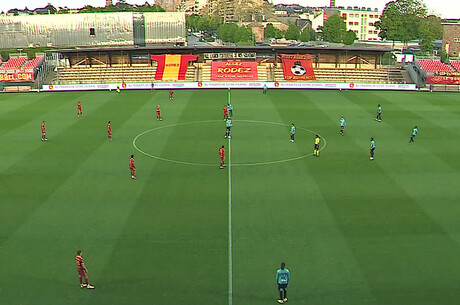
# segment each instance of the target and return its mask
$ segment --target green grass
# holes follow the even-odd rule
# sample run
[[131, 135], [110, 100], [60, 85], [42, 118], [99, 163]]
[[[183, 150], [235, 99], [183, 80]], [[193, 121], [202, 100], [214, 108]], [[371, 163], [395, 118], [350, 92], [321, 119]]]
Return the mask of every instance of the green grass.
[[[231, 95], [234, 108], [231, 149], [233, 292], [233, 305], [255, 305], [276, 304], [275, 272], [282, 260], [292, 272], [288, 290], [289, 304], [418, 304], [457, 304], [460, 297], [460, 204], [460, 138], [460, 95], [455, 93], [271, 90], [264, 96], [260, 90], [234, 90]], [[218, 148], [229, 143], [223, 138], [225, 129], [221, 110], [227, 99], [227, 90], [177, 90], [174, 102], [169, 102], [166, 91], [44, 93], [36, 94], [0, 94], [0, 304], [134, 304], [228, 304], [228, 241], [229, 169], [219, 170]], [[79, 289], [74, 256], [77, 249], [82, 249], [95, 291]], [[311, 156], [314, 133], [318, 133], [328, 141], [319, 159]], [[139, 148], [152, 156], [202, 165], [190, 165], [159, 160], [142, 154], [133, 148], [133, 140], [138, 134], [151, 129], [135, 141]], [[128, 161], [131, 154], [135, 155], [138, 180], [130, 180]], [[249, 163], [278, 161], [302, 156], [299, 160], [268, 165], [244, 166]], [[377, 147], [374, 161], [369, 161], [369, 138], [374, 136]], [[289, 143], [289, 126], [293, 122], [298, 126], [295, 144]], [[40, 124], [45, 119], [49, 142], [41, 143]], [[374, 117], [378, 103], [383, 105], [383, 123], [375, 122]], [[408, 144], [411, 128], [416, 124], [420, 128], [414, 144]], [[154, 119], [156, 104], [161, 104], [164, 120], [159, 122]], [[343, 115], [347, 121], [344, 137], [339, 135], [339, 119]], [[107, 140], [106, 123], [112, 120], [113, 142]], [[76, 118], [77, 100], [83, 103], [84, 118]]]

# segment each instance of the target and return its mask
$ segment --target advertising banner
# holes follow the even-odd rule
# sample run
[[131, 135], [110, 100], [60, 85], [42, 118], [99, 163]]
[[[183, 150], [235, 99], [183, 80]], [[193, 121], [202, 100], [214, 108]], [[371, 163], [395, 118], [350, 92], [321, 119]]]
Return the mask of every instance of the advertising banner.
[[458, 76], [426, 76], [426, 83], [433, 84], [453, 84], [457, 85], [460, 84], [460, 75]]
[[284, 79], [290, 81], [300, 81], [298, 80], [308, 81], [315, 80], [316, 78], [313, 71], [312, 62], [312, 56], [308, 54], [304, 55], [298, 54], [281, 54], [280, 56], [282, 60]]
[[197, 55], [174, 55], [168, 54], [166, 55], [151, 55], [150, 58], [157, 62], [157, 67], [155, 76], [155, 80], [161, 80], [172, 81], [185, 80], [185, 76], [189, 62], [197, 59]]
[[204, 57], [205, 60], [230, 59], [235, 59], [233, 60], [242, 59], [256, 59], [256, 52], [236, 52], [232, 53], [203, 53]]
[[32, 81], [34, 80], [34, 76], [33, 72], [25, 72], [5, 73], [1, 73], [0, 71], [0, 82], [15, 82], [28, 81]]
[[211, 80], [216, 81], [237, 81], [258, 80], [257, 62], [251, 61], [213, 61], [211, 64]]
[[[166, 90], [177, 89], [215, 89], [219, 88], [246, 89], [262, 89], [265, 84], [270, 89], [319, 89], [352, 90], [416, 90], [416, 84], [381, 84], [359, 83], [327, 83], [305, 82], [233, 82], [160, 82], [154, 84], [155, 90], [168, 89]], [[43, 85], [42, 91], [64, 91], [97, 90], [116, 90], [117, 84], [70, 84], [68, 85]], [[151, 83], [122, 83], [121, 90], [151, 90]]]

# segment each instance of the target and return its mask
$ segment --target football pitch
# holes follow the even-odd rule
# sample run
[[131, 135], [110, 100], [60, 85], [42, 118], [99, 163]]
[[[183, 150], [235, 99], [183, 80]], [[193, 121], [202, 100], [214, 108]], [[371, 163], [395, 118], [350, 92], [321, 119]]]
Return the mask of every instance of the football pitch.
[[[0, 304], [62, 305], [85, 304], [258, 305], [275, 304], [278, 297], [275, 276], [281, 260], [292, 273], [288, 289], [289, 304], [326, 304], [331, 305], [388, 304], [458, 304], [460, 279], [460, 93], [289, 90], [269, 90], [265, 96], [261, 90], [232, 90], [233, 123], [231, 140], [224, 139], [225, 127], [222, 109], [228, 98], [227, 90], [175, 90], [175, 101], [169, 101], [168, 91], [87, 92], [0, 94]], [[90, 281], [97, 289], [80, 289], [74, 258], [78, 249], [82, 249]], [[312, 156], [315, 134], [322, 136], [320, 157]], [[225, 145], [227, 168], [219, 169], [219, 149]], [[137, 180], [131, 180], [129, 165], [130, 154], [135, 158]], [[369, 161], [370, 137], [376, 139], [375, 160]], [[46, 122], [47, 142], [40, 141], [42, 120]], [[374, 121], [378, 104], [383, 105], [382, 122]], [[297, 126], [294, 144], [289, 141], [291, 122]], [[408, 143], [414, 124], [419, 131], [414, 143]], [[113, 141], [107, 140], [107, 123], [112, 122]], [[339, 135], [341, 115], [346, 119], [345, 134]], [[82, 102], [84, 117], [77, 118], [77, 101]], [[155, 120], [157, 104], [161, 106], [163, 121]]]

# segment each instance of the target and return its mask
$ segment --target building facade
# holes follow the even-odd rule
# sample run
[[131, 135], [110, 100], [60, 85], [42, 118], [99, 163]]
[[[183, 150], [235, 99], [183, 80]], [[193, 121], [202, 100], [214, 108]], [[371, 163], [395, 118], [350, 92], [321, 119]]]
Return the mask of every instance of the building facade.
[[447, 53], [451, 56], [460, 57], [460, 20], [453, 22], [455, 21], [450, 22], [442, 23], [443, 27], [443, 51]]
[[339, 9], [340, 16], [345, 20], [347, 27], [347, 31], [350, 30], [354, 31], [357, 35], [358, 40], [363, 41], [380, 41], [381, 39], [378, 35], [379, 31], [375, 26], [375, 22], [379, 21], [382, 14], [382, 12], [377, 9], [352, 7], [348, 7], [347, 9]]
[[201, 15], [203, 10], [206, 6], [208, 4], [208, 0], [182, 0], [182, 2], [179, 9], [181, 12], [185, 12], [186, 14], [191, 15], [196, 14]]
[[92, 13], [19, 16], [6, 16], [0, 15], [0, 48], [9, 48], [42, 47], [101, 46], [124, 46], [166, 43], [186, 43], [186, 22], [184, 13], [174, 12], [145, 12], [141, 13], [125, 12], [117, 13]]
[[182, 1], [180, 0], [156, 0], [155, 4], [161, 6], [167, 12], [173, 12], [178, 11], [178, 10], [181, 5]]

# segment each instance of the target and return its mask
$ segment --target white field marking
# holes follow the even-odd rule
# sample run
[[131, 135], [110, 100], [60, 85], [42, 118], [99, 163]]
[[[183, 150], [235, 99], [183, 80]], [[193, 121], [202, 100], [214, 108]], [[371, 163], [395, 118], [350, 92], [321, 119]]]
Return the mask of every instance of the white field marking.
[[[228, 305], [232, 305], [233, 301], [233, 276], [232, 271], [233, 273], [232, 250], [232, 183], [231, 170], [232, 166], [231, 159], [231, 138], [228, 138], [228, 265], [229, 282], [228, 293]], [[230, 103], [230, 88], [228, 91], [228, 103]]]
[[[182, 123], [167, 125], [160, 126], [152, 129], [147, 130], [137, 135], [133, 140], [133, 145], [135, 149], [144, 155], [158, 160], [170, 162], [178, 164], [201, 166], [215, 166], [215, 163], [210, 163], [190, 162], [165, 158], [150, 154], [142, 150], [138, 147], [136, 143], [137, 139], [146, 134], [155, 131], [166, 128], [185, 125], [193, 124], [206, 123], [221, 122], [221, 120], [208, 120], [204, 121], [198, 121]], [[313, 155], [313, 153], [303, 155], [286, 159], [263, 162], [245, 163], [235, 163], [231, 165], [237, 167], [240, 166], [249, 166], [270, 165], [289, 162], [306, 158]], [[278, 122], [263, 121], [251, 120], [232, 120], [235, 122], [257, 123], [264, 124], [269, 124], [289, 127], [290, 125]], [[317, 133], [309, 129], [297, 126], [295, 127], [297, 128], [314, 134], [318, 134], [320, 138], [324, 139], [324, 145], [320, 149], [321, 152], [326, 146], [327, 144], [326, 138]]]

